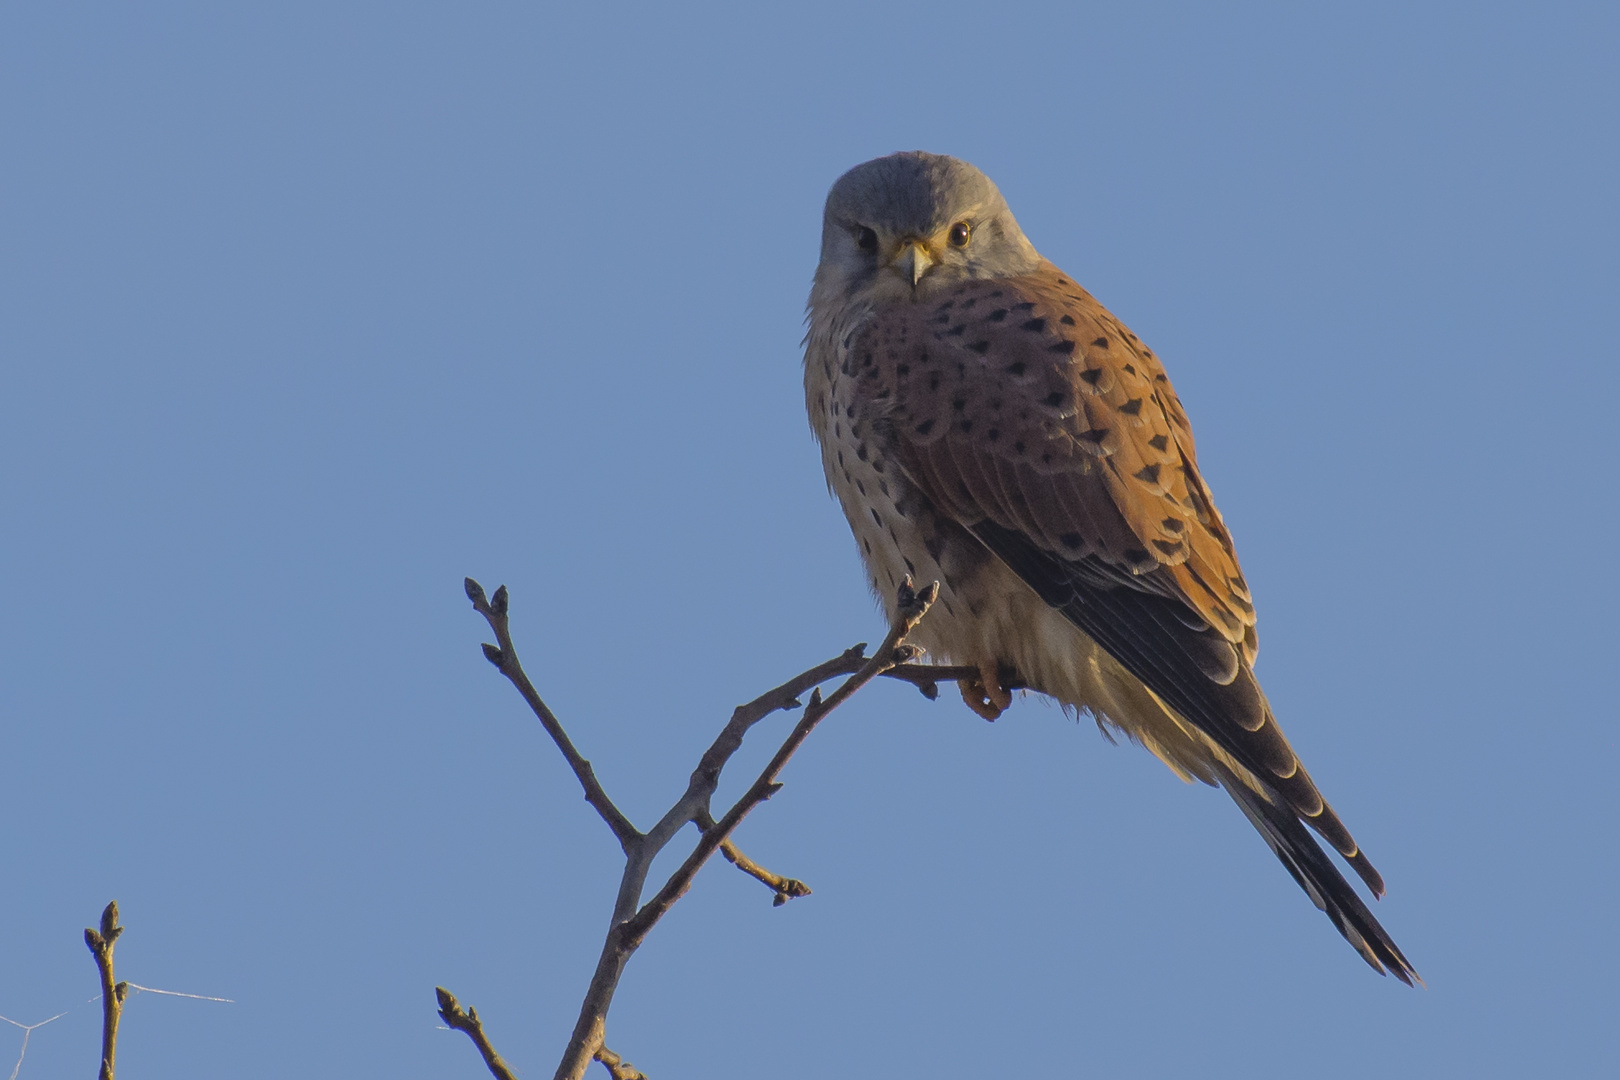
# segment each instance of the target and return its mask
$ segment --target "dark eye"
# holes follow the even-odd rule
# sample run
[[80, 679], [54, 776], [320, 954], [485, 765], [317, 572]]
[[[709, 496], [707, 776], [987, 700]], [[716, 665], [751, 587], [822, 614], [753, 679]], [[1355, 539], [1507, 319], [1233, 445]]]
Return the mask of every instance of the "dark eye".
[[951, 226], [948, 236], [948, 241], [951, 246], [959, 248], [966, 247], [971, 238], [971, 227], [965, 222], [958, 222]]
[[878, 237], [874, 230], [868, 227], [861, 227], [857, 233], [857, 244], [863, 251], [876, 252], [878, 245]]

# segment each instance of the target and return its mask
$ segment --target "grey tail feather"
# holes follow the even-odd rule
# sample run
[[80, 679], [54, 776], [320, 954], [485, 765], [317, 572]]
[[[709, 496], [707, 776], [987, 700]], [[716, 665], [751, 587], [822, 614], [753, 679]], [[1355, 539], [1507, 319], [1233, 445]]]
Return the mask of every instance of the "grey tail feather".
[[1340, 932], [1371, 966], [1381, 974], [1388, 972], [1409, 986], [1423, 982], [1410, 963], [1320, 846], [1316, 843], [1295, 813], [1279, 800], [1273, 801], [1250, 788], [1224, 767], [1216, 765], [1223, 786], [1308, 896], [1333, 922]]

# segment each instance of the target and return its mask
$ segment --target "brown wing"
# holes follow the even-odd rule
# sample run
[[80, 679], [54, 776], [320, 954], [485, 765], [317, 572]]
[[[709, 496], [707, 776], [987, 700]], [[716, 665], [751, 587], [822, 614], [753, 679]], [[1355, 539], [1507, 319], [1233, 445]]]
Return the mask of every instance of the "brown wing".
[[966, 524], [987, 518], [1070, 560], [1088, 559], [1139, 582], [1144, 589], [1178, 597], [1253, 662], [1255, 613], [1228, 534], [1198, 471], [1191, 428], [1158, 359], [1086, 292], [1048, 264], [1045, 270], [1022, 278], [967, 283], [930, 305], [910, 305], [876, 319], [854, 345], [854, 357], [873, 396], [888, 404], [895, 431], [925, 488]]
[[858, 376], [862, 409], [887, 425], [898, 458], [927, 498], [970, 530], [1053, 606], [1060, 609], [1165, 701], [1272, 789], [1352, 863], [1376, 893], [1383, 883], [1320, 794], [1285, 739], [1251, 671], [1256, 646], [1254, 610], [1228, 532], [1198, 471], [1190, 425], [1157, 357], [1085, 291], [1048, 263], [1040, 271], [1020, 278], [966, 282], [928, 304], [901, 305], [872, 319], [850, 345], [850, 373]]

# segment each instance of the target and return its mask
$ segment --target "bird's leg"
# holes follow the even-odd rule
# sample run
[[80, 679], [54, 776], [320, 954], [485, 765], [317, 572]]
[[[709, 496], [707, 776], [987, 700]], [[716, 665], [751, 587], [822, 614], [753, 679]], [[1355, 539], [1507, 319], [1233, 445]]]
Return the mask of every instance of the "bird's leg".
[[994, 721], [1011, 705], [1011, 693], [1003, 685], [997, 665], [978, 664], [978, 678], [957, 680], [964, 701], [976, 714], [988, 721]]

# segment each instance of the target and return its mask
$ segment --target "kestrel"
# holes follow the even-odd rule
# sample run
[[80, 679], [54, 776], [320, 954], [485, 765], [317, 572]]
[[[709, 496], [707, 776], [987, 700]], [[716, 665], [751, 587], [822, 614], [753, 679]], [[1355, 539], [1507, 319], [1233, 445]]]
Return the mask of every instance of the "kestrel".
[[877, 159], [853, 168], [834, 184], [826, 201], [820, 258], [810, 299], [805, 359], [806, 403], [830, 487], [844, 507], [875, 592], [891, 607], [904, 576], [940, 583], [939, 601], [911, 638], [937, 661], [977, 668], [978, 678], [960, 684], [969, 707], [991, 720], [1011, 703], [1010, 685], [1039, 691], [1143, 745], [1182, 778], [1224, 787], [1311, 899], [1373, 968], [1410, 984], [1416, 971], [1304, 826], [1326, 839], [1378, 897], [1384, 882], [1323, 797], [1284, 736], [1255, 677], [1255, 610], [1225, 525], [1197, 465], [1191, 427], [1158, 357], [1070, 277], [1036, 253], [988, 176], [954, 158], [913, 151]]

